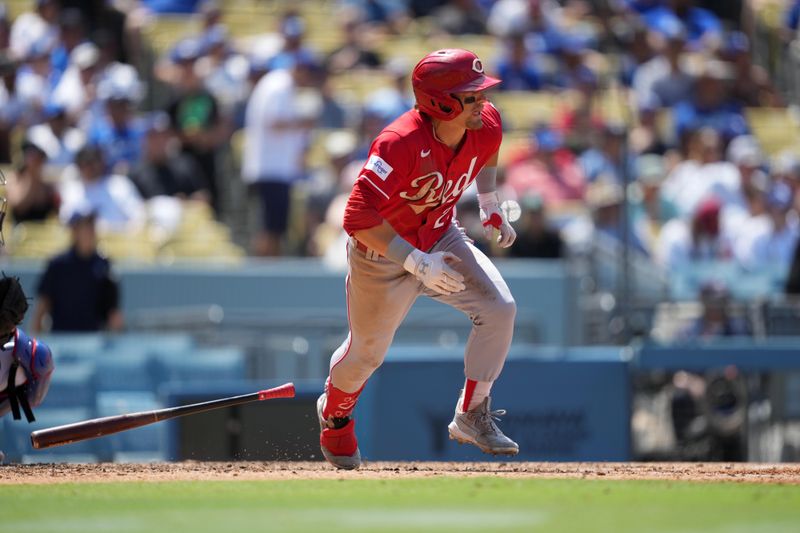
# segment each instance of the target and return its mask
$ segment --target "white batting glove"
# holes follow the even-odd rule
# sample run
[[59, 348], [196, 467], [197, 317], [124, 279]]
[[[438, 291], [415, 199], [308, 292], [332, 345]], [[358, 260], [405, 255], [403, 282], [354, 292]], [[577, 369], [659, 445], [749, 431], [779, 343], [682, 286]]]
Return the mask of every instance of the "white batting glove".
[[404, 263], [404, 268], [422, 282], [428, 288], [442, 295], [448, 295], [462, 291], [466, 288], [463, 275], [452, 268], [448, 264], [460, 262], [460, 258], [449, 252], [436, 252], [429, 254], [415, 248], [407, 257]]
[[505, 248], [510, 247], [516, 239], [516, 233], [512, 226], [507, 221], [506, 217], [500, 208], [498, 198], [496, 193], [483, 193], [478, 195], [480, 211], [480, 218], [483, 225], [485, 237], [490, 241], [496, 242], [500, 247]]

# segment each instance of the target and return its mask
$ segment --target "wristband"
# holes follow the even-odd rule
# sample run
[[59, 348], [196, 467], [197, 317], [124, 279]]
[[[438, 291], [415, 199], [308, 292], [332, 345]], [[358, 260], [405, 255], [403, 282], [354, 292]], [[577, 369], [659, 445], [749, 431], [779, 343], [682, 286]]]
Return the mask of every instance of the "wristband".
[[483, 167], [476, 176], [475, 181], [478, 193], [485, 193], [497, 190], [496, 189], [496, 183], [497, 169], [496, 165], [491, 167]]
[[396, 235], [389, 244], [385, 254], [384, 255], [387, 259], [398, 265], [403, 265], [409, 255], [415, 248], [399, 235]]
[[491, 205], [498, 205], [499, 201], [497, 193], [493, 191], [488, 193], [479, 193], [477, 196], [479, 203], [479, 208], [484, 208]]
[[403, 264], [404, 269], [412, 274], [416, 275], [417, 266], [423, 258], [425, 253], [418, 249], [414, 248], [408, 255], [405, 260]]

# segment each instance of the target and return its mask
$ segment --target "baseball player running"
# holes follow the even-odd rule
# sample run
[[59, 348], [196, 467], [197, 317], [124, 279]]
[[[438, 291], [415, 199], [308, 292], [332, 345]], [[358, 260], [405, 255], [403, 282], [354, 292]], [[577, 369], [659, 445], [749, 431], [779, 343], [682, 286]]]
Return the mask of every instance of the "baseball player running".
[[503, 247], [509, 247], [517, 236], [500, 209], [495, 187], [497, 159], [502, 138], [500, 113], [487, 101], [484, 91], [501, 81], [486, 75], [480, 59], [469, 50], [445, 49], [428, 54], [415, 67], [411, 77], [417, 105], [384, 129], [372, 143], [369, 155], [349, 198], [343, 224], [350, 237], [346, 286], [350, 333], [333, 355], [324, 393], [318, 398], [317, 407], [321, 428], [320, 443], [324, 457], [337, 468], [357, 469], [361, 462], [352, 412], [368, 378], [382, 363], [395, 332], [418, 296], [423, 294], [463, 311], [474, 324], [465, 351], [465, 383], [456, 405], [454, 417], [448, 428], [451, 439], [475, 445], [488, 454], [518, 454], [518, 445], [501, 432], [494, 421], [506, 411], [490, 409], [490, 391], [503, 366], [511, 341], [516, 307], [512, 295], [497, 269], [471, 242], [456, 224], [455, 204], [471, 183], [476, 181], [481, 217], [487, 238], [493, 238]]
[[[52, 372], [54, 367], [51, 352], [48, 346], [27, 335], [21, 328], [17, 327], [22, 321], [28, 308], [27, 299], [17, 278], [3, 276], [0, 280], [0, 418], [11, 410], [14, 420], [21, 419], [21, 411], [29, 422], [33, 422], [35, 418], [31, 408], [40, 404], [48, 391]], [[0, 451], [0, 462], [5, 457]]]

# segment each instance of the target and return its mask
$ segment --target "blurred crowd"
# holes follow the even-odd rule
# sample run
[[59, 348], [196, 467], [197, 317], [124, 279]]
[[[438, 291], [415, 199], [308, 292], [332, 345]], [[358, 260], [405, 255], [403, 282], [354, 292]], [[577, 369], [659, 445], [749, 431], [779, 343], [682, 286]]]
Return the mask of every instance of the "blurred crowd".
[[[483, 58], [486, 69], [504, 80], [495, 97], [502, 113], [505, 94], [547, 94], [559, 97], [550, 117], [530, 128], [519, 124], [513, 112], [503, 115], [511, 139], [501, 158], [502, 196], [520, 202], [519, 239], [507, 254], [513, 257], [586, 256], [598, 246], [630, 253], [669, 272], [706, 259], [731, 262], [746, 270], [790, 267], [799, 235], [800, 146], [777, 152], [764, 145], [749, 121], [749, 110], [782, 108], [792, 103], [792, 95], [776, 87], [768, 68], [754, 60], [753, 18], [763, 1], [639, 0], [341, 0], [325, 2], [336, 44], [323, 50], [309, 34], [306, 15], [320, 3], [262, 2], [277, 14], [260, 35], [233, 35], [225, 20], [226, 2], [210, 0], [37, 0], [14, 19], [0, 3], [0, 164], [10, 165], [7, 190], [9, 214], [15, 223], [60, 216], [63, 221], [90, 205], [101, 231], [135, 233], [150, 224], [175, 225], [186, 202], [207, 203], [222, 222], [250, 221], [243, 244], [252, 255], [317, 255], [342, 265], [344, 250], [341, 223], [346, 197], [376, 133], [414, 104], [408, 76], [414, 62], [380, 44], [412, 34], [439, 41], [478, 34], [493, 39], [495, 55]], [[186, 14], [199, 22], [195, 35], [176, 35], [166, 52], [154, 57], [146, 26], [165, 14]], [[784, 1], [778, 33], [782, 47], [793, 47], [800, 19], [800, 1]], [[358, 88], [364, 95], [356, 100], [340, 90], [341, 80], [359, 73], [381, 74], [389, 82]], [[479, 235], [474, 195], [467, 192], [458, 215], [469, 233]], [[609, 113], [597, 102], [613, 92], [623, 115]], [[502, 253], [479, 241], [491, 254]]]

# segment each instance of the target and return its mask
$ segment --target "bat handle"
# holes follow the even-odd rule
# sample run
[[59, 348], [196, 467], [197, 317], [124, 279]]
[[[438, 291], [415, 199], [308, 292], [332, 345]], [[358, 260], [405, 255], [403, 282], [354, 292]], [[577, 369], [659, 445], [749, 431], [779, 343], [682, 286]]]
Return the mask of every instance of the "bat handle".
[[295, 395], [295, 389], [294, 384], [290, 382], [274, 388], [258, 391], [258, 401], [280, 398], [293, 398]]

